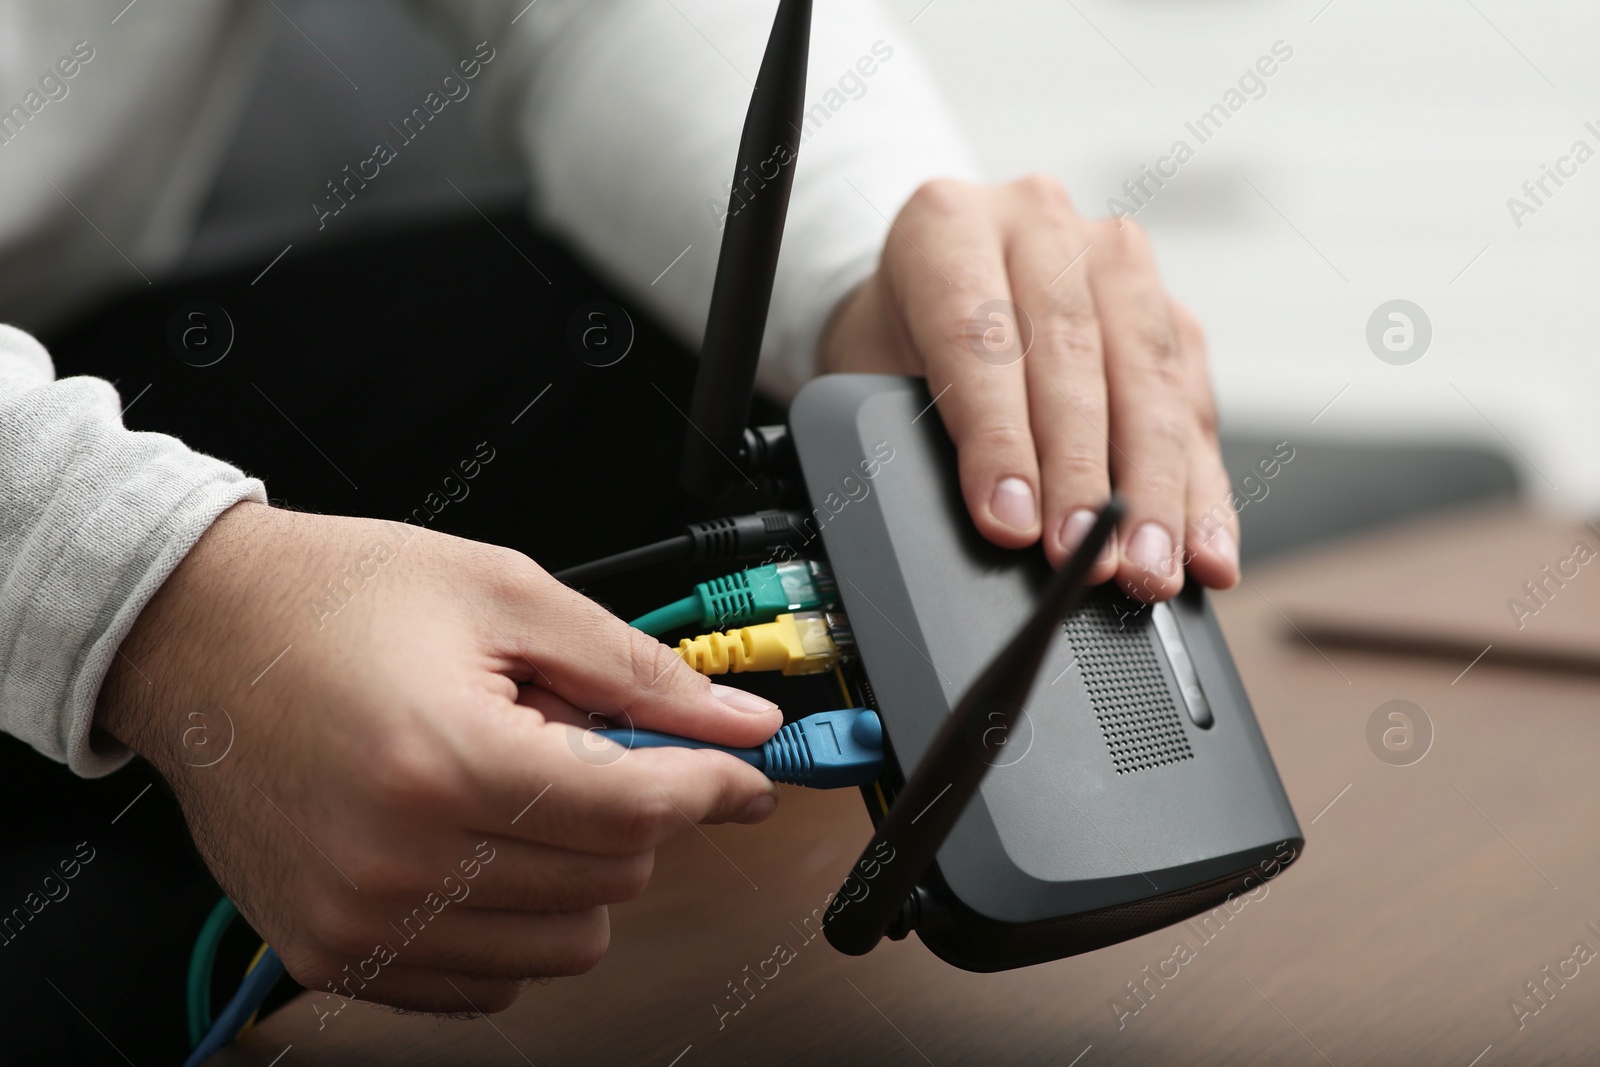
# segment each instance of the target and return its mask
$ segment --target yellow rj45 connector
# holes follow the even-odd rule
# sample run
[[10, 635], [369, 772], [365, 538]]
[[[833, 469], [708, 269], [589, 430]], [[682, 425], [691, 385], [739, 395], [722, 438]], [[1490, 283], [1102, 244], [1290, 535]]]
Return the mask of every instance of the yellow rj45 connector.
[[844, 617], [838, 613], [813, 611], [780, 615], [772, 622], [707, 634], [681, 641], [676, 651], [693, 669], [708, 676], [733, 672], [781, 670], [785, 675], [805, 675], [833, 669], [853, 640]]

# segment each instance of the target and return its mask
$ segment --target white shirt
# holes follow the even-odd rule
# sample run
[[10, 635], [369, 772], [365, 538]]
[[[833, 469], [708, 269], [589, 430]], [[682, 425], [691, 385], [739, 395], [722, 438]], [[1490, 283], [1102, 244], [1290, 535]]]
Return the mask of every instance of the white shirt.
[[[265, 500], [262, 483], [165, 435], [126, 431], [114, 387], [96, 378], [55, 379], [48, 353], [25, 332], [55, 323], [95, 297], [160, 276], [183, 255], [279, 12], [250, 0], [10, 0], [0, 5], [0, 319], [21, 328], [0, 327], [0, 727], [85, 775], [104, 774], [126, 762], [128, 752], [90, 733], [95, 700], [110, 663], [141, 609], [219, 513], [242, 499]], [[535, 222], [567, 239], [693, 347], [703, 331], [737, 140], [775, 5], [739, 0], [409, 0], [458, 55], [457, 79], [419, 107], [465, 109], [477, 129], [527, 170]], [[936, 176], [975, 177], [977, 169], [898, 22], [864, 0], [818, 0], [814, 20], [805, 130], [763, 353], [762, 385], [786, 395], [811, 375], [820, 328], [838, 300], [873, 269], [891, 218], [919, 183]], [[306, 210], [326, 228], [339, 225], [331, 198]], [[685, 256], [656, 281], [662, 267], [690, 244], [705, 254]]]

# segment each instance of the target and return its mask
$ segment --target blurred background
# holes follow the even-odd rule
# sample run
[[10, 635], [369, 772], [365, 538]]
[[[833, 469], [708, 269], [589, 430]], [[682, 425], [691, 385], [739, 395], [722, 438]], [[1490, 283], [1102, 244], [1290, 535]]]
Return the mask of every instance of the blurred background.
[[[1586, 298], [1596, 272], [1600, 163], [1582, 167], [1539, 204], [1521, 188], [1584, 141], [1600, 149], [1584, 122], [1600, 118], [1600, 78], [1582, 51], [1600, 29], [1600, 8], [1568, 1], [1521, 6], [1498, 0], [1419, 0], [1399, 8], [1366, 0], [1207, 0], [890, 0], [908, 43], [928, 60], [992, 179], [1040, 171], [1060, 178], [1085, 214], [1105, 214], [1113, 197], [1152, 233], [1170, 288], [1197, 311], [1208, 330], [1230, 465], [1238, 480], [1279, 441], [1290, 441], [1297, 459], [1270, 488], [1285, 504], [1245, 511], [1246, 553], [1252, 559], [1421, 511], [1521, 490], [1549, 508], [1584, 514], [1600, 503], [1600, 458], [1592, 447], [1589, 412], [1600, 388]], [[194, 274], [268, 259], [308, 226], [307, 204], [358, 143], [428, 88], [447, 57], [398, 5], [374, 0], [285, 3], [275, 38], [184, 269]], [[389, 226], [515, 210], [527, 193], [512, 161], [491, 157], [466, 123], [440, 124], [337, 236], [352, 241]], [[1368, 343], [1369, 318], [1394, 299], [1420, 308], [1432, 340], [1386, 363]], [[1140, 203], [1125, 191], [1183, 139], [1194, 155]], [[1216, 103], [1239, 106], [1202, 143], [1191, 128]], [[716, 26], [705, 26], [703, 47], [707, 64], [719, 65]], [[1273, 75], [1240, 82], [1276, 46]], [[1515, 220], [1507, 202], [1514, 195], [1536, 210]]]

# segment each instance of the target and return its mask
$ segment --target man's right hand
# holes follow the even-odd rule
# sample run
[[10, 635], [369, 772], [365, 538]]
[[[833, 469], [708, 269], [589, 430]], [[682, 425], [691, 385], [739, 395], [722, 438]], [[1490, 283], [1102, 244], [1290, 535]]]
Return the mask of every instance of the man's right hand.
[[777, 706], [743, 691], [710, 684], [659, 642], [633, 630], [517, 553], [396, 523], [301, 514], [242, 503], [220, 517], [141, 613], [100, 693], [96, 725], [149, 759], [173, 787], [205, 860], [226, 892], [304, 986], [423, 1011], [496, 1011], [511, 1004], [528, 978], [579, 973], [595, 966], [609, 944], [606, 904], [636, 897], [649, 881], [655, 846], [697, 822], [760, 822], [775, 809], [777, 790], [761, 773], [724, 753], [673, 748], [627, 751], [583, 733], [598, 717], [735, 746], [757, 746], [782, 724]]

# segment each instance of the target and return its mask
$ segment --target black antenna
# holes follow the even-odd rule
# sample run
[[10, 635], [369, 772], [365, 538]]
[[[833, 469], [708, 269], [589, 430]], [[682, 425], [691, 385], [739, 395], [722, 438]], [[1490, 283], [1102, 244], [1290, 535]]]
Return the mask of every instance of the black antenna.
[[719, 499], [745, 480], [749, 454], [760, 442], [746, 443], [746, 428], [793, 179], [802, 127], [812, 5], [811, 0], [780, 0], [743, 128], [693, 398], [679, 478], [686, 490], [703, 500]]
[[[991, 765], [984, 757], [989, 749], [984, 739], [998, 730], [1002, 739], [1009, 734], [1021, 713], [1051, 641], [1086, 590], [1086, 577], [1122, 515], [1121, 503], [1114, 498], [1103, 507], [1091, 529], [1061, 571], [1052, 579], [1029, 618], [966, 691], [880, 824], [823, 922], [827, 939], [839, 952], [859, 956], [873, 949], [906, 904]], [[865, 895], [851, 900], [846, 893], [870, 865], [878, 867]], [[887, 862], [877, 852], [885, 842], [894, 850]]]

